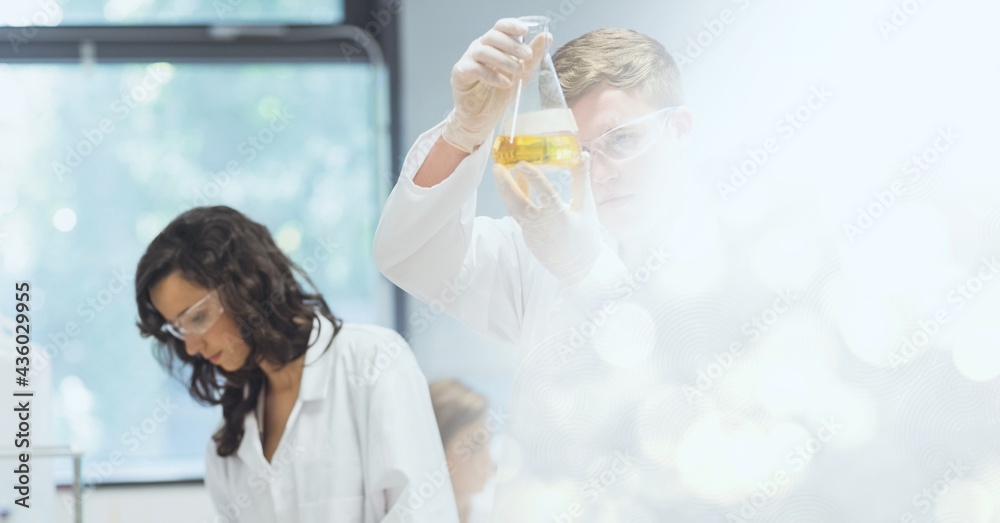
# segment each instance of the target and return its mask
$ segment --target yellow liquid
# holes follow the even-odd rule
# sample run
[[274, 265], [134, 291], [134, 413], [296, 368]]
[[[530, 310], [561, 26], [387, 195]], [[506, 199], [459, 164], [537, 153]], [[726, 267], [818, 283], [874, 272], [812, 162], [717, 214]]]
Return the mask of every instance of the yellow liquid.
[[496, 138], [493, 147], [493, 157], [495, 162], [509, 168], [522, 161], [537, 165], [546, 165], [564, 167], [576, 167], [580, 161], [581, 147], [576, 135], [567, 133], [563, 134], [517, 136], [500, 136]]

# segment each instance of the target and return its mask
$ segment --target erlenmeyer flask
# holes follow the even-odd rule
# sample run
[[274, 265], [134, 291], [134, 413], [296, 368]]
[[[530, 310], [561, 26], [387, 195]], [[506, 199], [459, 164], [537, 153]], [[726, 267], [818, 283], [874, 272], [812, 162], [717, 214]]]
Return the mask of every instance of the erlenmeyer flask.
[[[581, 161], [581, 148], [577, 135], [577, 124], [566, 102], [548, 50], [528, 79], [519, 79], [515, 94], [498, 126], [493, 147], [493, 161], [511, 169], [519, 162], [524, 161], [537, 167], [546, 174], [566, 202], [572, 191], [572, 169]], [[528, 25], [530, 31], [519, 41], [530, 44], [537, 35], [548, 33], [549, 18], [545, 16], [527, 16], [518, 18]], [[530, 197], [529, 185], [516, 171], [512, 171], [516, 181], [523, 192]]]

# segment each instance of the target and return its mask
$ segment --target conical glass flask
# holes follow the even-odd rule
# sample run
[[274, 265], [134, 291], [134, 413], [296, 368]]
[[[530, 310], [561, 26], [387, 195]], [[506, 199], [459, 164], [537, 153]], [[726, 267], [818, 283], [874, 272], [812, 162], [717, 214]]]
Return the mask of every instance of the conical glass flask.
[[[577, 124], [567, 105], [550, 55], [546, 49], [545, 55], [528, 78], [518, 80], [516, 91], [497, 129], [493, 146], [494, 161], [510, 169], [523, 160], [537, 167], [546, 174], [566, 202], [572, 191], [572, 169], [581, 161], [581, 148], [577, 135]], [[518, 18], [528, 25], [530, 31], [519, 40], [529, 45], [537, 35], [548, 33], [550, 18], [543, 16], [528, 16]], [[530, 197], [527, 183], [516, 171], [512, 171], [521, 190]]]

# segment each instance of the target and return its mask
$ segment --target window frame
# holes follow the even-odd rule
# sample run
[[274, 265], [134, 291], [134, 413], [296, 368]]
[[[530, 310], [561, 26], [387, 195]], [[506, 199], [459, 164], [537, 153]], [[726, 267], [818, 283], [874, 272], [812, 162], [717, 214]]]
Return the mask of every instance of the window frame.
[[[399, 27], [402, 8], [400, 0], [344, 0], [344, 18], [336, 24], [230, 23], [208, 24], [23, 26], [0, 26], [0, 64], [33, 65], [80, 63], [82, 67], [94, 67], [104, 64], [121, 64], [166, 62], [188, 64], [217, 63], [221, 64], [366, 63], [373, 65], [384, 95], [376, 103], [376, 174], [381, 182], [396, 182], [402, 163], [400, 112], [400, 99]], [[390, 317], [396, 330], [405, 329], [406, 305], [405, 293], [393, 284]], [[203, 479], [182, 479], [100, 483], [87, 488], [203, 483]], [[61, 490], [70, 486], [62, 483], [56, 486]]]

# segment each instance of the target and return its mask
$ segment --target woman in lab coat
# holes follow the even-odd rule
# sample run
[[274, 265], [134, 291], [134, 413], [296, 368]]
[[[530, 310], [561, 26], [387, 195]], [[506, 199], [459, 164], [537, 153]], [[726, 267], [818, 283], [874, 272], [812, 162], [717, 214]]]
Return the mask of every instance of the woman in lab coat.
[[151, 242], [136, 269], [136, 294], [141, 334], [156, 339], [159, 357], [167, 369], [186, 377], [190, 394], [201, 403], [222, 405], [223, 420], [207, 448], [205, 482], [218, 515], [213, 521], [370, 523], [406, 521], [457, 522], [456, 508], [425, 379], [405, 341], [393, 331], [375, 326], [345, 323], [333, 315], [322, 296], [303, 287], [313, 282], [277, 247], [266, 228], [228, 206], [194, 208], [178, 216]]

